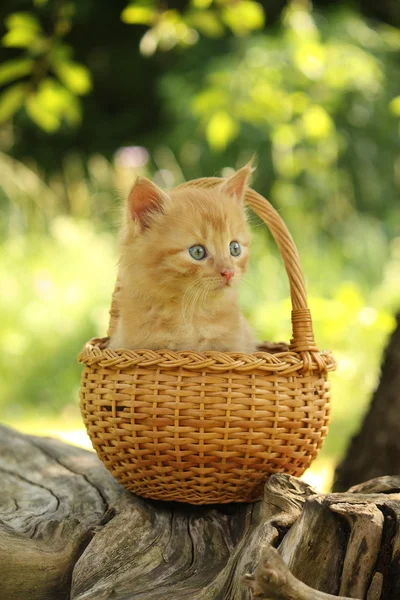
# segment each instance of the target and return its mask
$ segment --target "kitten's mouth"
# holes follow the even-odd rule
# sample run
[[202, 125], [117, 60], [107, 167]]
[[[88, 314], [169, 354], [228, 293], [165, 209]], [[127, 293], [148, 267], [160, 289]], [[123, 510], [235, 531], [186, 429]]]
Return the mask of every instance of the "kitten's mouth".
[[217, 282], [216, 281], [215, 289], [218, 290], [224, 290], [228, 288], [232, 288], [234, 286], [234, 282], [232, 279], [228, 281], [224, 279], [220, 278], [222, 279]]
[[223, 277], [215, 277], [210, 280], [208, 284], [209, 293], [213, 294], [214, 293], [218, 294], [225, 290], [232, 289], [235, 285], [235, 278], [233, 277], [227, 280]]

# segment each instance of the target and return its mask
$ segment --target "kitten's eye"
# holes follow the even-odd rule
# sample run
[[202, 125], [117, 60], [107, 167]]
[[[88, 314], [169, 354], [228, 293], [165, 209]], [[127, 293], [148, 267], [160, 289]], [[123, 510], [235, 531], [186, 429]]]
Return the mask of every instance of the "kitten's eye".
[[239, 256], [240, 255], [242, 250], [241, 247], [240, 243], [236, 241], [232, 241], [229, 246], [230, 250], [230, 254], [235, 257]]
[[206, 251], [205, 247], [201, 245], [195, 245], [189, 248], [189, 254], [196, 260], [201, 260], [205, 258], [207, 254]]

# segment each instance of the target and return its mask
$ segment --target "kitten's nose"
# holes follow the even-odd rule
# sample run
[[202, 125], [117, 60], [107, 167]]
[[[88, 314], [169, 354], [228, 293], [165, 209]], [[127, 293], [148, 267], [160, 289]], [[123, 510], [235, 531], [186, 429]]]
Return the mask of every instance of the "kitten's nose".
[[224, 278], [227, 284], [229, 284], [231, 280], [234, 275], [234, 270], [229, 268], [226, 268], [221, 271], [221, 274]]

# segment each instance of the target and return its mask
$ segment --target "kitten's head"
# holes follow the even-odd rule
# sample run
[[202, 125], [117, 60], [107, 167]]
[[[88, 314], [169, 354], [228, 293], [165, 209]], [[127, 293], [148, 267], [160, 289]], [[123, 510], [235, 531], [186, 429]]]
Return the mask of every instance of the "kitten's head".
[[219, 185], [210, 189], [189, 186], [181, 190], [163, 191], [145, 178], [138, 178], [129, 195], [126, 205], [126, 222], [122, 242], [121, 265], [126, 282], [132, 290], [159, 297], [172, 298], [187, 296], [201, 301], [229, 290], [238, 281], [245, 270], [248, 263], [249, 233], [244, 204], [245, 189], [252, 169], [248, 164]]

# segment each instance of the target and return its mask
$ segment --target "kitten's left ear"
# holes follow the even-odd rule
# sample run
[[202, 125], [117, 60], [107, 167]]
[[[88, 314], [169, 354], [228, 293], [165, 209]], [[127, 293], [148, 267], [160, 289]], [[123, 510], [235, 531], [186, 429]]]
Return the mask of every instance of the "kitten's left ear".
[[240, 201], [244, 199], [245, 190], [246, 186], [251, 174], [255, 170], [252, 165], [252, 160], [249, 163], [240, 169], [233, 175], [224, 181], [221, 185], [220, 190], [230, 196]]

